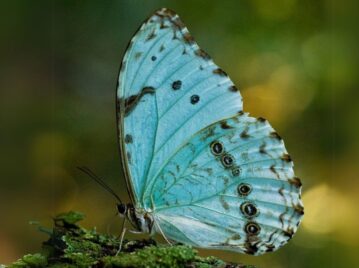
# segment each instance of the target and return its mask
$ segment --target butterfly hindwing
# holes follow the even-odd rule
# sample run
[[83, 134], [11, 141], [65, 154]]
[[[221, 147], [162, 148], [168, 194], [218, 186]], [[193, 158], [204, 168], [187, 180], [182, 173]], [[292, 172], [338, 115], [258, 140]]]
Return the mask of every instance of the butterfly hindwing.
[[138, 205], [143, 206], [143, 202], [146, 191], [165, 161], [173, 155], [180, 146], [201, 129], [214, 122], [232, 115], [237, 112], [242, 110], [242, 99], [237, 89], [224, 71], [218, 67], [204, 51], [199, 48], [183, 23], [175, 13], [166, 9], [158, 11], [145, 22], [133, 38], [124, 57], [118, 83], [118, 110], [120, 142], [126, 176], [134, 194], [134, 199]]
[[151, 192], [147, 199], [148, 204], [153, 203], [160, 226], [168, 237], [175, 240], [206, 248], [219, 248], [255, 254], [259, 254], [276, 249], [288, 241], [296, 230], [303, 213], [303, 208], [300, 199], [300, 181], [294, 177], [292, 162], [279, 135], [272, 128], [266, 120], [252, 118], [243, 113], [229, 119], [220, 121], [202, 130], [194, 136], [169, 160], [152, 185]]

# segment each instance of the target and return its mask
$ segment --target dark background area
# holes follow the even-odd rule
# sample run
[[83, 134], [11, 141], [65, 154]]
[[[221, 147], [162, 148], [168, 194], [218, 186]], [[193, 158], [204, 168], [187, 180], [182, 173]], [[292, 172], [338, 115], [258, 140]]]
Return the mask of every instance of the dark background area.
[[179, 14], [201, 47], [208, 52], [240, 88], [244, 101], [244, 110], [254, 115], [266, 117], [285, 140], [287, 148], [294, 160], [296, 173], [303, 181], [304, 221], [292, 241], [277, 252], [258, 257], [219, 251], [200, 250], [203, 255], [214, 254], [227, 260], [256, 264], [262, 267], [353, 267], [358, 261], [359, 238], [358, 152], [359, 144], [358, 63], [357, 4], [353, 1], [266, 0], [240, 1], [16, 1], [0, 3], [0, 187], [0, 263], [10, 263], [26, 253], [37, 251], [46, 236], [36, 231], [36, 226], [28, 224], [32, 219], [50, 227], [52, 215], [69, 210], [78, 210], [88, 214], [84, 226], [97, 226], [98, 231], [118, 233], [120, 221], [116, 216], [115, 200], [77, 170], [76, 166], [85, 165], [91, 168], [128, 201], [121, 169], [116, 137], [115, 104], [115, 88], [119, 65], [126, 46], [135, 31], [145, 18], [161, 7], [171, 8]]

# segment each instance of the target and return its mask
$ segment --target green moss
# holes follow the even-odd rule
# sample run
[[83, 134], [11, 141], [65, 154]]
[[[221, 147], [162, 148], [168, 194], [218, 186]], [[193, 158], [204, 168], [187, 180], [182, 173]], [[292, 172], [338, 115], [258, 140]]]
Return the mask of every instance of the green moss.
[[31, 267], [45, 267], [47, 264], [47, 258], [41, 254], [37, 253], [38, 254], [28, 254], [24, 256], [20, 259], [13, 263], [10, 267], [14, 268]]
[[84, 214], [72, 211], [68, 213], [63, 213], [54, 218], [54, 226], [51, 232], [47, 232], [51, 238], [46, 241], [43, 244], [41, 253], [27, 255], [10, 265], [11, 268], [34, 267], [68, 268], [83, 267], [142, 267], [146, 268], [177, 267], [209, 268], [218, 267], [252, 267], [250, 266], [229, 264], [214, 257], [208, 257], [204, 258], [197, 255], [198, 251], [189, 246], [179, 245], [172, 246], [164, 245], [156, 245], [155, 240], [144, 240], [124, 241], [122, 250], [117, 256], [116, 254], [119, 248], [119, 239], [115, 236], [96, 233], [96, 229], [88, 230], [79, 226], [78, 222], [84, 218]]

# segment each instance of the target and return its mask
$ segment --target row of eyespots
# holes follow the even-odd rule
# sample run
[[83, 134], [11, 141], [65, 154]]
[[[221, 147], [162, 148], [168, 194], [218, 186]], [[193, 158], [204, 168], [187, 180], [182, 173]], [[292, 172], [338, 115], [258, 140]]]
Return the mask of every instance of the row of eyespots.
[[[240, 173], [240, 168], [235, 165], [235, 160], [233, 156], [225, 152], [225, 149], [223, 145], [220, 141], [213, 141], [210, 146], [212, 154], [220, 157], [222, 165], [226, 168], [232, 168], [232, 172], [233, 176], [238, 176]], [[258, 216], [259, 212], [256, 206], [251, 202], [247, 201], [242, 203], [240, 207], [240, 211], [242, 212], [245, 217], [251, 219]], [[249, 221], [244, 228], [245, 232], [250, 235], [254, 235], [254, 236], [259, 234], [261, 229], [257, 223], [253, 221]], [[242, 197], [249, 195], [251, 193], [252, 189], [251, 185], [246, 183], [240, 183], [237, 188], [238, 194]]]
[[226, 153], [223, 144], [219, 141], [215, 141], [210, 144], [211, 151], [213, 155], [218, 156], [219, 156], [222, 164], [225, 168], [230, 168], [233, 176], [239, 176], [240, 174], [240, 166], [239, 168], [236, 164], [235, 166], [235, 161], [234, 157], [230, 154]]

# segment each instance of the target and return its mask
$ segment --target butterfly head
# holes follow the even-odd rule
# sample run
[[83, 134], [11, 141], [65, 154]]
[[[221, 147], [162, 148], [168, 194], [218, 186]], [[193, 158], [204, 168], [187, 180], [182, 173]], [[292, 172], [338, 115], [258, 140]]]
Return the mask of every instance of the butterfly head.
[[119, 213], [121, 217], [122, 217], [126, 216], [128, 208], [128, 206], [127, 205], [122, 203], [118, 203], [117, 206], [118, 213]]

